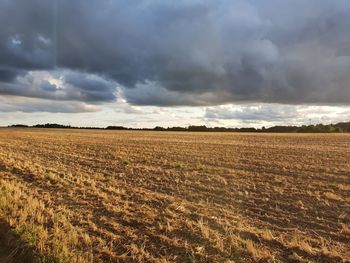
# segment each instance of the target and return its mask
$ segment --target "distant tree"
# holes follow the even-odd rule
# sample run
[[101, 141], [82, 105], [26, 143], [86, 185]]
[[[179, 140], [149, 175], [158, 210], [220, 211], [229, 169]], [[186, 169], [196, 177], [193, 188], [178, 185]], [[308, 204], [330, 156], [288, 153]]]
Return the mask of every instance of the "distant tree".
[[296, 132], [298, 129], [298, 127], [294, 126], [272, 126], [274, 127], [267, 128], [266, 131], [269, 132]]
[[159, 131], [165, 131], [166, 129], [162, 127], [158, 126], [157, 126], [152, 130]]
[[252, 127], [250, 128], [239, 128], [238, 131], [241, 132], [256, 132], [257, 130], [257, 129]]
[[187, 131], [187, 129], [183, 127], [169, 127], [165, 130], [170, 131]]
[[343, 123], [338, 123], [333, 126], [340, 128], [342, 131], [343, 132], [350, 132], [350, 122], [341, 122]]
[[207, 131], [208, 129], [205, 125], [197, 126], [192, 125], [188, 127], [188, 131]]
[[38, 128], [59, 128], [64, 129], [69, 128], [73, 128], [73, 127], [65, 125], [57, 124], [52, 124], [49, 123], [45, 124], [38, 124], [31, 127]]
[[16, 124], [14, 125], [10, 125], [7, 127], [21, 128], [28, 128], [29, 126], [28, 125], [20, 124]]
[[109, 126], [105, 128], [108, 130], [128, 130], [128, 128], [121, 126]]

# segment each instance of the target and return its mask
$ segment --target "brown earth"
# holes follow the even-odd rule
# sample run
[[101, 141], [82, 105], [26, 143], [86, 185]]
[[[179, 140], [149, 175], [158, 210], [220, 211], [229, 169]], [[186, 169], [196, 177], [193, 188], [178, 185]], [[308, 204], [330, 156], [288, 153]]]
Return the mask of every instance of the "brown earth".
[[8, 232], [10, 231], [10, 227], [5, 223], [4, 222], [0, 222], [0, 262], [9, 263], [13, 249], [8, 243]]
[[47, 259], [67, 262], [350, 262], [350, 134], [249, 134], [227, 133], [184, 133], [162, 132], [19, 129], [0, 129], [0, 215], [23, 240]]
[[11, 227], [4, 221], [0, 221], [0, 263], [33, 263], [35, 258], [33, 252], [33, 248], [28, 247], [28, 245], [20, 241], [19, 237], [13, 233]]

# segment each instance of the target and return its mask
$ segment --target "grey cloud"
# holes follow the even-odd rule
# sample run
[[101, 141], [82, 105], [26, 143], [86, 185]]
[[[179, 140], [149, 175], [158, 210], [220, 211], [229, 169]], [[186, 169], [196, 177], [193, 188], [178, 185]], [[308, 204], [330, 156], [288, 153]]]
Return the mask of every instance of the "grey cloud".
[[194, 105], [201, 105], [197, 101], [190, 96], [177, 91], [168, 90], [160, 86], [154, 82], [148, 82], [146, 83], [141, 83], [137, 84], [135, 88], [131, 89], [123, 89], [122, 95], [124, 96], [129, 103], [136, 105], [151, 106], [151, 105], [164, 106], [189, 105], [187, 104]]
[[240, 120], [252, 122], [253, 121], [259, 121], [263, 120], [274, 121], [284, 121], [288, 119], [295, 119], [301, 117], [297, 106], [289, 105], [279, 105], [263, 104], [261, 105], [252, 105], [236, 106], [234, 107], [230, 106], [212, 107], [206, 109], [205, 117], [209, 119], [234, 120]]
[[210, 122], [215, 121], [219, 122], [222, 121], [238, 121], [244, 123], [268, 123], [276, 125], [279, 124], [290, 124], [297, 125], [313, 123], [334, 123], [348, 120], [350, 116], [350, 107], [319, 106], [294, 105], [274, 104], [263, 104], [226, 105], [225, 106], [207, 107], [206, 109], [204, 118]]
[[75, 113], [94, 112], [98, 110], [96, 106], [83, 103], [79, 102], [60, 102], [44, 100], [32, 99], [20, 100], [12, 98], [7, 97], [0, 99], [0, 112], [22, 112], [29, 113], [38, 112], [61, 113]]
[[48, 81], [44, 80], [41, 83], [40, 88], [45, 91], [49, 92], [53, 92], [57, 91], [58, 87], [54, 84], [52, 84]]
[[103, 101], [105, 102], [110, 101], [114, 101], [116, 98], [115, 93], [117, 85], [115, 82], [106, 80], [98, 76], [91, 75], [87, 74], [68, 72], [70, 73], [64, 74], [63, 79], [66, 84], [70, 85], [81, 92], [82, 96], [84, 96], [86, 101]]
[[121, 88], [122, 92], [119, 95], [127, 100], [129, 104], [144, 106], [159, 106], [163, 107], [172, 106], [206, 106], [222, 104], [222, 98], [228, 97], [229, 95], [226, 91], [222, 90], [216, 90], [212, 91], [210, 90], [199, 93], [195, 91], [191, 91], [183, 92], [175, 90], [169, 90], [163, 87], [160, 83], [148, 81], [144, 83], [137, 83], [134, 88]]
[[[108, 81], [101, 77], [92, 74], [80, 73], [64, 70], [50, 71], [52, 72], [40, 71], [30, 71], [25, 74], [18, 76], [11, 82], [0, 82], [0, 94], [36, 98], [50, 99], [52, 100], [79, 101], [98, 104], [104, 102], [115, 101], [116, 83], [113, 81]], [[58, 84], [52, 83], [53, 82], [58, 82]]]
[[[114, 93], [117, 83], [122, 86], [129, 102], [133, 104], [170, 106], [179, 105], [214, 105], [233, 102], [263, 102], [297, 104], [305, 103], [350, 104], [350, 37], [347, 33], [350, 26], [350, 2], [346, 0], [316, 0], [258, 1], [228, 0], [210, 1], [186, 0], [175, 1], [139, 0], [133, 1], [61, 0], [51, 1], [21, 0], [6, 0], [0, 2], [0, 68], [19, 70], [52, 70], [56, 67], [79, 73], [75, 76], [65, 76], [66, 88], [53, 90], [35, 89], [14, 84], [12, 76], [0, 72], [0, 88], [0, 94], [14, 94], [55, 99], [70, 99], [91, 102], [112, 101], [116, 99]], [[89, 74], [101, 78], [97, 83]]]
[[133, 106], [129, 104], [124, 100], [118, 100], [114, 108], [116, 112], [128, 114], [144, 114], [145, 112], [137, 107]]
[[10, 82], [14, 80], [17, 76], [19, 73], [16, 71], [15, 70], [3, 69], [0, 68], [0, 82]]

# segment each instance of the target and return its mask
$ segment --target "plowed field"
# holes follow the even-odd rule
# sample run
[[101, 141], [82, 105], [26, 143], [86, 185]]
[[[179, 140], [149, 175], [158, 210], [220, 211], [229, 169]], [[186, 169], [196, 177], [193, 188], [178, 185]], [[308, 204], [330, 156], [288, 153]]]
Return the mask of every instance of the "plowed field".
[[31, 129], [0, 129], [0, 220], [8, 225], [21, 242], [25, 242], [42, 261], [49, 262], [326, 262], [350, 262], [350, 134], [263, 134], [118, 131]]

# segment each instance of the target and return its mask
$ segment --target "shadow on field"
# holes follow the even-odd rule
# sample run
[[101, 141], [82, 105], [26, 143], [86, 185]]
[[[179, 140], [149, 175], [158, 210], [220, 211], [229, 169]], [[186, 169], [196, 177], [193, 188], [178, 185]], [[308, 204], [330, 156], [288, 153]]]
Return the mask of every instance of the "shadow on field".
[[0, 263], [31, 263], [38, 262], [32, 249], [27, 245], [23, 242], [19, 240], [19, 239], [10, 227], [5, 221], [0, 219]]

